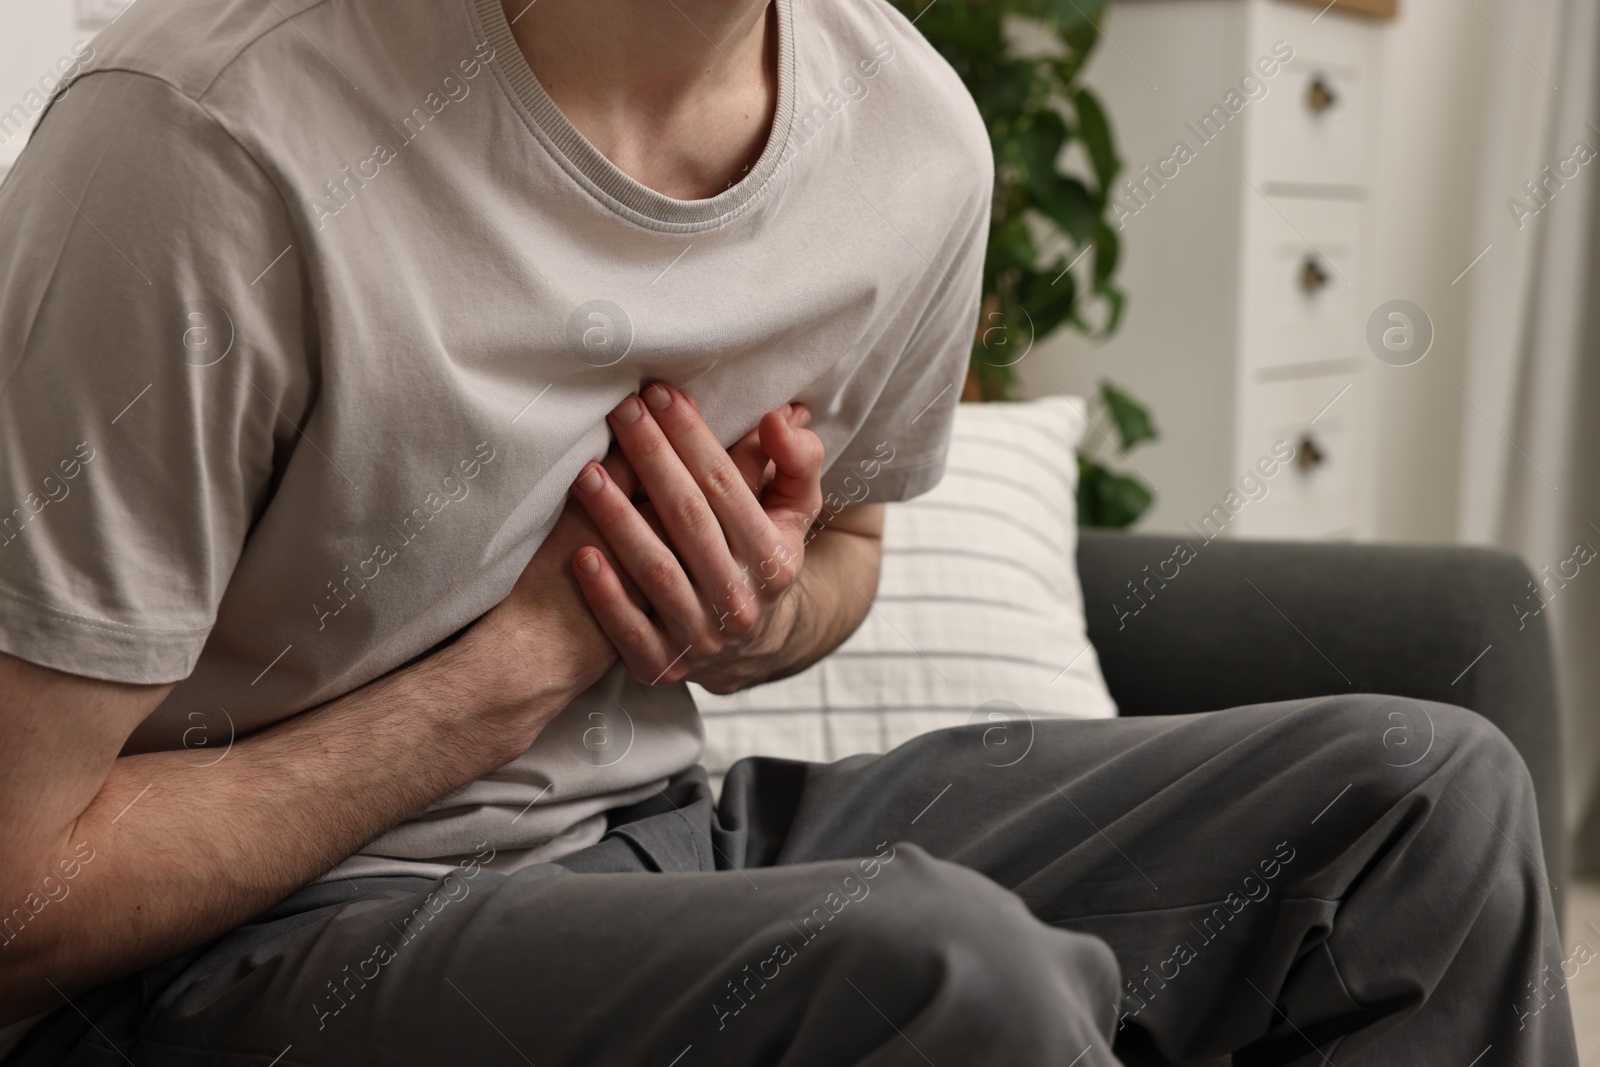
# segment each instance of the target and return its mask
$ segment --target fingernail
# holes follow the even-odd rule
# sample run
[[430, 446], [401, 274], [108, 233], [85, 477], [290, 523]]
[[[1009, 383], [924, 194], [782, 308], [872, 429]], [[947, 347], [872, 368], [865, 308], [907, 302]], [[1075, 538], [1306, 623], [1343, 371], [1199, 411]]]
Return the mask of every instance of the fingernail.
[[580, 476], [575, 483], [577, 489], [588, 495], [592, 495], [598, 492], [604, 484], [604, 479], [598, 465], [591, 464]]
[[624, 424], [631, 424], [636, 422], [642, 412], [637, 397], [630, 395], [614, 408], [612, 414], [618, 421]]
[[670, 393], [658, 383], [649, 387], [644, 394], [646, 402], [652, 410], [658, 412], [667, 408], [673, 402]]
[[584, 574], [590, 577], [597, 575], [600, 571], [600, 560], [598, 552], [591, 552], [580, 557], [577, 562], [578, 569]]

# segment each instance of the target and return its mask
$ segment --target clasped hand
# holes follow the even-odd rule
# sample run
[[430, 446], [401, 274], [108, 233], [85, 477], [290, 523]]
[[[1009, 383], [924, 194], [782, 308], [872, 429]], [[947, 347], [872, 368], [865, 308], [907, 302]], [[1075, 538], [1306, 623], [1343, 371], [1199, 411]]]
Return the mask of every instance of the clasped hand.
[[[627, 398], [608, 415], [609, 427], [632, 472], [591, 461], [578, 476], [572, 490], [606, 544], [581, 546], [570, 559], [584, 599], [633, 676], [652, 685], [692, 680], [717, 693], [732, 692], [771, 676], [799, 613], [798, 588], [808, 534], [821, 506], [822, 442], [808, 430], [809, 412], [795, 403], [765, 415], [755, 430], [726, 451], [704, 423], [693, 400], [680, 390], [657, 383]], [[649, 501], [634, 504], [635, 486], [617, 483], [633, 474]]]

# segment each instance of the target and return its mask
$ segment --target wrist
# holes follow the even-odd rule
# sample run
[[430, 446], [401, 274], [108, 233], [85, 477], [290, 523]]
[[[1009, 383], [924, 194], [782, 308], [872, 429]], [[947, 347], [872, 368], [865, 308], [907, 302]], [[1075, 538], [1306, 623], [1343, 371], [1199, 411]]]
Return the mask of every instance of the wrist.
[[871, 608], [876, 589], [882, 541], [870, 530], [823, 530], [807, 548], [804, 567], [786, 598], [791, 615], [783, 644], [774, 657], [774, 667], [764, 680], [775, 680], [803, 671], [837, 648], [855, 631]]
[[483, 678], [486, 699], [507, 713], [553, 705], [552, 715], [597, 681], [617, 658], [615, 649], [590, 618], [549, 617], [503, 602], [484, 614], [458, 641], [463, 659]]
[[777, 644], [769, 656], [765, 672], [758, 682], [770, 681], [797, 673], [813, 663], [819, 656], [813, 648], [815, 641], [806, 621], [815, 615], [811, 609], [812, 601], [806, 587], [806, 572], [802, 571], [801, 575], [778, 603], [774, 631], [778, 635]]

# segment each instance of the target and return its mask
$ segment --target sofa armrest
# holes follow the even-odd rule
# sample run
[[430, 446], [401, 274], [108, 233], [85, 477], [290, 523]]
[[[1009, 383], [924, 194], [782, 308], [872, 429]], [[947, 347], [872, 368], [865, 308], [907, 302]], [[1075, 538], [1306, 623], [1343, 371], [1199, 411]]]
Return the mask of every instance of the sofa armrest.
[[1082, 530], [1078, 553], [1088, 629], [1109, 687], [1124, 715], [1176, 714], [1329, 694], [1367, 691], [1454, 704], [1479, 712], [1509, 737], [1529, 767], [1539, 800], [1543, 844], [1549, 873], [1559, 886], [1565, 870], [1560, 732], [1550, 638], [1543, 614], [1519, 618], [1518, 608], [1533, 608], [1528, 567], [1511, 554], [1480, 548], [1234, 541]]

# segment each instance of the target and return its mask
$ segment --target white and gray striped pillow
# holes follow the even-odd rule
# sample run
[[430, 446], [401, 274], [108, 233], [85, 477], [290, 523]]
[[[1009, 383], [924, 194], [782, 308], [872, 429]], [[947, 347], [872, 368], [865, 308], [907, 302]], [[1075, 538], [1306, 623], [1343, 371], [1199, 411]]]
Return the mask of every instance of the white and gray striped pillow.
[[[1088, 640], [1076, 563], [1076, 447], [1087, 427], [1082, 400], [1053, 397], [1024, 403], [960, 405], [944, 479], [934, 490], [912, 501], [887, 505], [882, 576], [874, 608], [857, 632], [834, 653], [801, 674], [725, 697], [691, 687], [706, 726], [705, 766], [718, 777], [736, 760], [755, 753], [826, 762], [859, 752], [883, 752], [925, 731], [976, 721], [1111, 717], [1117, 713]], [[996, 741], [1021, 740], [1017, 730], [998, 731]]]

